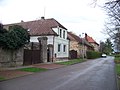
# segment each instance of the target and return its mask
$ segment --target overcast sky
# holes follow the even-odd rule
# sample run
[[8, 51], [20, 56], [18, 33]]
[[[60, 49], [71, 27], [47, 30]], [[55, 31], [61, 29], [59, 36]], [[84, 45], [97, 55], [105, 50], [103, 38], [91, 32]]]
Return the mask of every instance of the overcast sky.
[[[105, 17], [106, 19], [105, 13], [102, 9], [97, 6], [94, 9], [94, 4], [92, 4], [94, 0], [0, 0], [0, 22], [2, 22], [4, 24], [16, 23], [22, 21], [20, 20], [27, 21], [36, 20], [41, 18], [41, 16], [45, 16], [45, 18], [54, 18], [68, 29], [68, 31], [71, 31], [77, 34], [78, 35], [84, 33], [86, 33], [91, 36], [99, 43], [100, 40], [104, 40], [106, 37], [107, 36], [101, 33], [101, 32], [104, 28], [104, 23]], [[103, 4], [105, 0], [98, 0], [97, 4], [101, 5]]]

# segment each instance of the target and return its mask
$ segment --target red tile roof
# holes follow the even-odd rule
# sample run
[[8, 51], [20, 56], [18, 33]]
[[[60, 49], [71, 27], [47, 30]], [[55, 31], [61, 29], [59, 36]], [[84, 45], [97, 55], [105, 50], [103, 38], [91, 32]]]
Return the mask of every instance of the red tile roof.
[[71, 41], [76, 41], [80, 43], [80, 44], [84, 43], [86, 45], [90, 47], [94, 47], [91, 45], [89, 45], [91, 44], [84, 39], [85, 38], [80, 38], [80, 37], [71, 32], [68, 32], [67, 36], [68, 34], [68, 39]]
[[[43, 19], [32, 21], [17, 23], [14, 24], [15, 25], [19, 25], [27, 29], [30, 29], [30, 35], [34, 36], [45, 35], [57, 35], [57, 33], [56, 33], [51, 29], [53, 28], [57, 28], [58, 26], [66, 30], [68, 30], [66, 28], [57, 21], [55, 19], [51, 18], [52, 19]], [[6, 27], [7, 26], [7, 27], [13, 25], [13, 24], [9, 24], [4, 26]]]
[[98, 45], [99, 45], [94, 39], [86, 34], [85, 35], [85, 39], [90, 43], [94, 43]]

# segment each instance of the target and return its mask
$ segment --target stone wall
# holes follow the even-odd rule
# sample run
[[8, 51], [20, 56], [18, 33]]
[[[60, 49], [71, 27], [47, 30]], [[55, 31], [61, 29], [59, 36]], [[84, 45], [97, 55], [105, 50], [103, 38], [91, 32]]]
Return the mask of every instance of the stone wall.
[[82, 50], [82, 46], [80, 44], [79, 45], [77, 41], [70, 41], [70, 50], [74, 50], [77, 51], [77, 58], [83, 57], [82, 56], [82, 52], [81, 54]]
[[49, 38], [45, 37], [38, 37], [38, 40], [41, 45], [41, 54], [40, 52], [41, 56], [41, 61], [42, 63], [46, 63], [47, 61], [47, 39]]
[[12, 51], [14, 50], [3, 50], [1, 47], [0, 49], [0, 67], [10, 67], [19, 66], [23, 65], [23, 48], [22, 48], [18, 50]]

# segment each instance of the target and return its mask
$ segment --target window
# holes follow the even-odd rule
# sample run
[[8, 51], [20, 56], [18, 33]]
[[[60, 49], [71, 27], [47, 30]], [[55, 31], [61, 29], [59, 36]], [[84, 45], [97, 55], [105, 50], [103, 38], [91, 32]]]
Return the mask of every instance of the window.
[[63, 48], [63, 52], [66, 52], [66, 45], [64, 45]]
[[62, 37], [62, 29], [60, 29], [60, 37]]
[[63, 31], [63, 37], [65, 40], [65, 31]]
[[58, 52], [60, 52], [61, 48], [61, 44], [58, 44]]

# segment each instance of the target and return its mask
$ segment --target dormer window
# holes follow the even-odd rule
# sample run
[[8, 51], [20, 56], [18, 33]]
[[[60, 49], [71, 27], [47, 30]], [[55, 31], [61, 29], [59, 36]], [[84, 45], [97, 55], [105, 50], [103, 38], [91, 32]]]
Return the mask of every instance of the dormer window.
[[65, 31], [63, 31], [63, 37], [65, 40]]
[[60, 37], [62, 37], [62, 29], [60, 29]]

